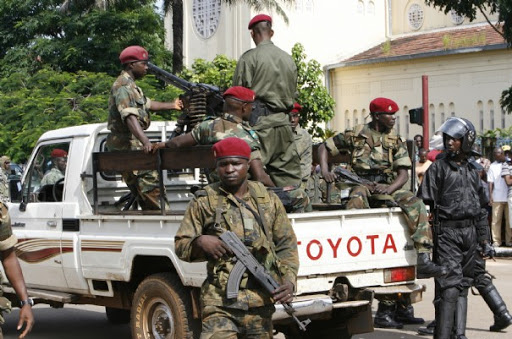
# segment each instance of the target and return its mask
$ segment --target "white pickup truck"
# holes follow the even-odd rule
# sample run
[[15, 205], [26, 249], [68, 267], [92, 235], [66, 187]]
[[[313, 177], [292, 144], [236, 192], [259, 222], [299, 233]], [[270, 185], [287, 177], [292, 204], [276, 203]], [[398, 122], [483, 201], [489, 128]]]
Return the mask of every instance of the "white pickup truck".
[[[197, 338], [200, 331], [199, 288], [206, 276], [206, 265], [202, 263], [191, 264], [179, 260], [174, 253], [174, 236], [179, 226], [188, 202], [192, 197], [190, 187], [204, 183], [197, 167], [211, 167], [212, 157], [205, 147], [161, 151], [151, 156], [138, 152], [104, 153], [105, 138], [109, 134], [105, 124], [92, 124], [50, 131], [42, 135], [34, 149], [21, 182], [21, 190], [9, 205], [13, 230], [18, 238], [16, 249], [30, 294], [36, 303], [46, 303], [54, 307], [62, 307], [66, 304], [89, 304], [105, 306], [108, 319], [114, 323], [131, 322], [132, 338]], [[293, 304], [297, 317], [312, 320], [305, 333], [298, 333], [296, 325], [279, 304], [273, 318], [276, 329], [289, 337], [324, 337], [349, 338], [354, 334], [373, 331], [371, 304], [376, 294], [411, 293], [413, 302], [420, 300], [423, 289], [415, 280], [416, 253], [400, 208], [386, 208], [360, 211], [328, 210], [288, 215], [298, 239], [300, 263], [296, 297]], [[129, 191], [118, 173], [126, 168], [159, 170], [171, 207], [171, 212], [151, 212], [132, 209], [122, 210], [122, 198]], [[41, 178], [51, 167], [50, 154], [56, 147], [69, 153], [64, 178], [52, 185], [41, 186]], [[169, 122], [153, 122], [147, 134], [153, 141], [166, 139], [174, 125]], [[5, 292], [15, 302], [12, 288], [6, 285]]]

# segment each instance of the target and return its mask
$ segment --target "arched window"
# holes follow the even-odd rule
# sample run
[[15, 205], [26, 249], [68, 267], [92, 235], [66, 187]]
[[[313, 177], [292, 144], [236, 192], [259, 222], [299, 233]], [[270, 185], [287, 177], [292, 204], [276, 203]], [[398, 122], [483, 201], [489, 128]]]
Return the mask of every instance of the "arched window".
[[358, 124], [358, 113], [356, 109], [353, 112], [353, 119], [352, 119], [354, 126]]
[[439, 106], [440, 122], [440, 124], [444, 123], [445, 119], [445, 115], [444, 104], [441, 103]]
[[202, 38], [207, 39], [211, 37], [216, 31], [218, 26], [221, 12], [221, 0], [194, 0], [192, 6], [193, 19], [195, 27], [197, 32]]
[[502, 107], [501, 112], [501, 127], [502, 129], [505, 128], [505, 116], [506, 114], [504, 110], [503, 109]]
[[[410, 130], [409, 116], [407, 113], [405, 116], [404, 127], [405, 125], [405, 138], [409, 140]], [[408, 106], [404, 106], [403, 108], [403, 112], [405, 113], [409, 112]]]
[[376, 14], [375, 13], [375, 5], [373, 1], [369, 1], [367, 8], [367, 14], [372, 15]]
[[435, 107], [432, 103], [429, 107], [431, 128], [431, 133], [434, 134], [436, 130], [435, 112]]
[[479, 113], [479, 128], [480, 126], [479, 132], [482, 133], [483, 133], [484, 129], [484, 114], [483, 105], [482, 101], [478, 101], [477, 104], [478, 109]]
[[365, 11], [364, 4], [365, 3], [361, 0], [359, 0], [357, 3], [357, 13], [363, 15]]
[[454, 104], [453, 102], [449, 104], [449, 110], [451, 117], [454, 117], [455, 115], [455, 109]]
[[489, 100], [488, 102], [488, 106], [490, 121], [490, 128], [491, 130], [495, 129], [495, 119], [494, 104], [492, 100]]

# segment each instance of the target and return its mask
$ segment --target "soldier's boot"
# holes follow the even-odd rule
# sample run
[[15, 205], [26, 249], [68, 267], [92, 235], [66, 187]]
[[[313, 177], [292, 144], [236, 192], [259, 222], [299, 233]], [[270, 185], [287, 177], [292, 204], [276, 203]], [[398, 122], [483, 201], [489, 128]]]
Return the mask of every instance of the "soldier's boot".
[[378, 305], [378, 309], [375, 315], [374, 322], [374, 326], [378, 328], [392, 328], [399, 329], [403, 328], [403, 324], [394, 320], [394, 315], [396, 307], [395, 303], [391, 304], [387, 304], [387, 302], [380, 301]]
[[450, 339], [452, 336], [453, 327], [454, 325], [455, 313], [457, 306], [457, 302], [459, 294], [459, 289], [452, 287], [447, 289], [442, 292], [441, 300], [436, 308], [436, 325], [434, 338], [439, 339]]
[[494, 324], [490, 326], [490, 331], [498, 332], [506, 328], [512, 324], [512, 317], [508, 310], [506, 305], [504, 301], [494, 285], [491, 283], [483, 289], [479, 290], [480, 293], [494, 315]]
[[419, 327], [417, 331], [418, 334], [425, 335], [434, 335], [435, 327], [436, 327], [436, 323], [435, 318], [433, 321], [429, 323], [426, 327]]
[[418, 253], [417, 258], [417, 279], [435, 278], [443, 276], [448, 273], [447, 268], [441, 265], [438, 265], [431, 261], [429, 253]]
[[418, 318], [414, 317], [414, 309], [411, 303], [410, 295], [404, 295], [398, 299], [396, 306], [395, 316], [395, 320], [404, 324], [422, 324], [425, 322], [423, 318]]
[[454, 330], [455, 332], [454, 339], [468, 339], [465, 335], [466, 326], [467, 318], [467, 301], [468, 289], [464, 289], [459, 295], [457, 301], [457, 305], [455, 317], [455, 323]]

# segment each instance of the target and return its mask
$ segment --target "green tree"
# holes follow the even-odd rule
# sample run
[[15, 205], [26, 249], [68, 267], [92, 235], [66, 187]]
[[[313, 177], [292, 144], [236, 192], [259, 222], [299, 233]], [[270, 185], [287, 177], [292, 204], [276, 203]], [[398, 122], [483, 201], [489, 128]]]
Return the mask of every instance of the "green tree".
[[23, 71], [32, 73], [48, 65], [56, 71], [73, 72], [77, 71], [104, 72], [113, 75], [118, 73], [120, 68], [118, 60], [119, 52], [127, 46], [135, 44], [142, 45], [148, 49], [153, 60], [159, 64], [170, 64], [171, 54], [164, 46], [164, 36], [163, 20], [155, 11], [154, 4], [155, 0], [135, 0], [109, 1], [107, 9], [99, 9], [94, 6], [94, 1], [78, 0], [61, 7], [62, 0], [41, 0], [37, 1], [3, 0], [0, 4], [0, 45], [4, 48], [0, 49], [0, 76], [6, 76], [13, 72]]
[[330, 95], [322, 82], [322, 71], [319, 63], [315, 60], [306, 61], [306, 55], [303, 47], [300, 43], [296, 43], [292, 49], [292, 57], [296, 63], [298, 74], [298, 102], [302, 105], [301, 118], [301, 126], [305, 127], [313, 137], [317, 137], [324, 138], [325, 130], [319, 125], [324, 122], [331, 120], [334, 116], [334, 108], [335, 104], [334, 100]]
[[[478, 12], [485, 16], [487, 21], [507, 42], [510, 46], [512, 43], [512, 0], [468, 0], [464, 1], [456, 0], [426, 0], [427, 4], [438, 8], [446, 13], [450, 12], [452, 10], [458, 14], [467, 17], [471, 22], [475, 19]], [[508, 114], [512, 113], [512, 86], [508, 89], [503, 91], [501, 95], [500, 102], [501, 106]], [[493, 14], [498, 13], [498, 20], [495, 24], [489, 20], [487, 13]]]

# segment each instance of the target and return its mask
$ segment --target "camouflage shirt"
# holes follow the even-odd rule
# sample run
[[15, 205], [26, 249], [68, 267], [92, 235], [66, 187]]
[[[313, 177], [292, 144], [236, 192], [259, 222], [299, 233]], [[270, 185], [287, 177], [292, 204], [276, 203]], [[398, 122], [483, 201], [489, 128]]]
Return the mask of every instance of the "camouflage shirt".
[[10, 201], [9, 196], [8, 179], [3, 169], [0, 168], [0, 202], [2, 202], [5, 204]]
[[54, 166], [49, 172], [45, 174], [41, 181], [41, 187], [45, 185], [52, 185], [56, 183], [59, 180], [65, 177], [63, 173], [58, 169]]
[[312, 139], [308, 132], [304, 129], [299, 126], [294, 129], [295, 142], [300, 159], [301, 169], [301, 178], [303, 182], [307, 181], [311, 175], [312, 157], [312, 145], [313, 147]]
[[386, 133], [381, 133], [370, 128], [369, 124], [355, 126], [354, 130], [346, 130], [345, 133], [340, 133], [326, 140], [325, 144], [331, 155], [335, 156], [341, 152], [346, 151], [351, 152], [351, 166], [353, 171], [359, 175], [385, 173], [388, 177], [387, 182], [390, 183], [396, 178], [397, 169], [402, 168], [410, 169], [412, 165], [408, 152], [406, 143], [396, 133], [393, 129]]
[[[226, 294], [227, 281], [234, 264], [230, 259], [223, 258], [218, 260], [209, 259], [205, 257], [192, 258], [192, 248], [194, 240], [203, 234], [212, 235], [219, 235], [224, 231], [229, 230], [237, 234], [243, 241], [256, 258], [278, 282], [286, 280], [295, 284], [299, 266], [296, 236], [282, 204], [277, 196], [273, 192], [268, 192], [262, 184], [255, 182], [249, 181], [249, 191], [244, 195], [243, 199], [253, 210], [258, 211], [258, 201], [264, 213], [263, 218], [269, 230], [273, 244], [271, 244], [252, 213], [238, 202], [234, 196], [221, 188], [219, 183], [212, 184], [206, 187], [207, 194], [196, 198], [190, 202], [180, 227], [175, 237], [175, 251], [179, 258], [185, 261], [192, 262], [208, 261], [207, 266], [207, 272], [208, 276], [202, 287], [202, 300], [205, 306], [222, 306], [246, 310], [250, 308], [273, 304], [270, 294], [246, 273], [243, 276], [237, 299], [227, 299]], [[221, 217], [216, 218], [216, 211], [219, 206]], [[218, 218], [221, 227], [215, 227]]]
[[107, 127], [111, 132], [107, 139], [107, 145], [110, 150], [134, 150], [141, 149], [142, 145], [131, 133], [125, 122], [126, 118], [131, 115], [136, 116], [141, 128], [145, 131], [150, 125], [150, 117], [149, 110], [151, 106], [151, 100], [145, 97], [142, 90], [136, 84], [134, 80], [126, 71], [122, 71], [121, 75], [117, 78], [112, 87], [109, 100], [109, 110], [108, 123]]
[[251, 148], [251, 160], [256, 159], [260, 159], [261, 161], [260, 144], [257, 134], [252, 130], [249, 124], [238, 117], [227, 113], [224, 113], [221, 117], [215, 118], [210, 118], [195, 126], [191, 132], [192, 136], [197, 143], [201, 145], [207, 145], [214, 144], [219, 141], [228, 137], [236, 137], [242, 139], [248, 143]]

